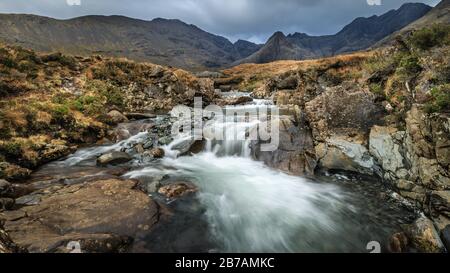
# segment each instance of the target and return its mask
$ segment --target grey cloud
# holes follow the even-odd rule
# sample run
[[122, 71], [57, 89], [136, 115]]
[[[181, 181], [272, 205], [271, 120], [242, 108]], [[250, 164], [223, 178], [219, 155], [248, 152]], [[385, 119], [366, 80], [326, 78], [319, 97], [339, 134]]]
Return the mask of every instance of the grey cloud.
[[[213, 33], [225, 36], [232, 40], [247, 39], [258, 42], [263, 42], [274, 32], [280, 30], [286, 33], [303, 32], [313, 35], [333, 34], [357, 17], [364, 16], [379, 15], [412, 0], [382, 0], [382, 6], [369, 6], [366, 0], [126, 0], [81, 0], [81, 6], [69, 6], [65, 0], [0, 0], [0, 13], [32, 13], [57, 18], [69, 18], [84, 15], [96, 14], [111, 15], [116, 14], [148, 20], [158, 17], [179, 19]], [[435, 6], [440, 0], [413, 0]]]

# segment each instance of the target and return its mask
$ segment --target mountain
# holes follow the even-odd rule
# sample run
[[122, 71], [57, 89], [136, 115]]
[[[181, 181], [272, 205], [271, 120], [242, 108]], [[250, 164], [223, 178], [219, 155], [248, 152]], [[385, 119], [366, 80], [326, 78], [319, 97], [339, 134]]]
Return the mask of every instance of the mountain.
[[242, 40], [241, 39], [237, 41], [234, 44], [235, 49], [237, 50], [241, 58], [245, 58], [251, 55], [261, 49], [263, 45], [259, 44], [256, 44], [248, 41]]
[[0, 41], [10, 44], [14, 44], [44, 52], [58, 51], [69, 54], [78, 55], [88, 55], [97, 54], [126, 57], [133, 60], [144, 61], [190, 69], [218, 68], [247, 56], [259, 49], [257, 45], [245, 41], [238, 42], [236, 46], [224, 37], [211, 34], [200, 29], [194, 25], [190, 25], [178, 20], [156, 19], [149, 21], [134, 19], [122, 16], [87, 16], [66, 20], [60, 20], [34, 15], [12, 14], [0, 14]]
[[391, 43], [398, 36], [409, 32], [414, 30], [429, 26], [433, 24], [445, 24], [450, 25], [450, 0], [443, 0], [424, 16], [410, 24], [400, 30], [395, 32], [382, 40], [375, 46], [380, 46]]
[[296, 33], [286, 36], [280, 32], [275, 33], [261, 49], [248, 57], [235, 63], [235, 64], [246, 63], [264, 63], [279, 60], [298, 60], [324, 57], [366, 49], [392, 33], [399, 30], [420, 18], [426, 14], [431, 10], [430, 6], [419, 3], [403, 4], [399, 9], [390, 11], [380, 16], [375, 15], [367, 18], [357, 18], [335, 35], [316, 36], [312, 36], [302, 33]]

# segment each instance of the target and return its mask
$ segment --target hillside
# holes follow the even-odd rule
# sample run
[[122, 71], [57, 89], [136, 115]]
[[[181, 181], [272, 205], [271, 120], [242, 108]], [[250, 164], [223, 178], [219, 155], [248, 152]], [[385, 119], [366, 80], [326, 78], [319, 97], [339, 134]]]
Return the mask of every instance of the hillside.
[[179, 20], [156, 19], [149, 21], [134, 19], [122, 16], [88, 16], [65, 20], [60, 20], [34, 15], [10, 14], [0, 14], [0, 40], [8, 44], [14, 44], [39, 51], [48, 52], [59, 51], [67, 54], [88, 56], [95, 54], [109, 56], [124, 57], [139, 61], [147, 61], [163, 65], [192, 69], [216, 68], [221, 67], [251, 54], [258, 49], [258, 46], [249, 42], [240, 42], [235, 45], [223, 37], [206, 32], [193, 25], [189, 25]]

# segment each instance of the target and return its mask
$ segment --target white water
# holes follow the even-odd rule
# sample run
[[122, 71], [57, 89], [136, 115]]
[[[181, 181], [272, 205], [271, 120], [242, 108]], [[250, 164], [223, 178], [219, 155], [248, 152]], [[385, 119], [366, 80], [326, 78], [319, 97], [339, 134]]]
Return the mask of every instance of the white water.
[[173, 146], [190, 138], [182, 134], [171, 144], [165, 147], [167, 157], [162, 160], [158, 166], [146, 166], [141, 169], [126, 173], [125, 178], [141, 178], [146, 176], [165, 175], [187, 178], [199, 187], [198, 199], [207, 209], [206, 214], [214, 240], [219, 244], [218, 251], [257, 252], [292, 252], [315, 249], [314, 245], [320, 240], [323, 233], [332, 234], [340, 230], [332, 216], [345, 204], [345, 197], [335, 185], [312, 183], [303, 178], [292, 176], [266, 167], [263, 163], [254, 161], [250, 157], [249, 141], [235, 141], [234, 136], [243, 134], [258, 123], [233, 123], [228, 121], [215, 123], [212, 127], [225, 129], [226, 139], [222, 141], [208, 140], [205, 151], [192, 157], [177, 157], [177, 153], [170, 150]]

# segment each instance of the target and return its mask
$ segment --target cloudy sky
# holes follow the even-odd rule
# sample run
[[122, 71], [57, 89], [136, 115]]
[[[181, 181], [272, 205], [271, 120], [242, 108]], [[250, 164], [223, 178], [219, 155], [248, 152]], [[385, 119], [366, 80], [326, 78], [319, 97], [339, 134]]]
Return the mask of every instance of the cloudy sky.
[[0, 13], [30, 13], [63, 19], [86, 15], [123, 15], [136, 18], [150, 20], [157, 17], [179, 19], [197, 26], [207, 31], [224, 36], [233, 41], [240, 39], [246, 39], [255, 42], [263, 42], [276, 31], [280, 30], [286, 33], [303, 32], [313, 35], [333, 34], [357, 17], [383, 14], [389, 10], [398, 8], [405, 2], [420, 2], [435, 6], [440, 0], [124, 0], [0, 0]]

